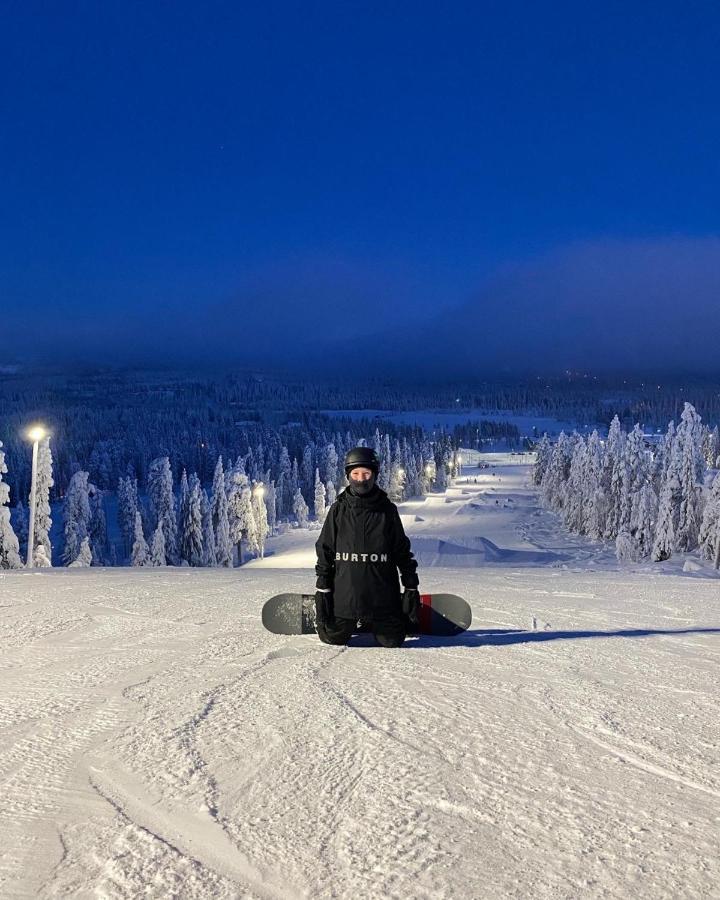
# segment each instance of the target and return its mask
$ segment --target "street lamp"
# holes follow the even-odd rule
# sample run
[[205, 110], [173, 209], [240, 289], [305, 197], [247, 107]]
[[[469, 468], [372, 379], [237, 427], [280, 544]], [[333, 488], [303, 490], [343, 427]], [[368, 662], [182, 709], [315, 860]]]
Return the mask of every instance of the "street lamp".
[[45, 438], [48, 434], [45, 428], [39, 424], [28, 429], [27, 436], [33, 443], [29, 520], [27, 554], [26, 567], [30, 567], [33, 565], [34, 533], [36, 506], [36, 492], [37, 470], [38, 448], [39, 442]]

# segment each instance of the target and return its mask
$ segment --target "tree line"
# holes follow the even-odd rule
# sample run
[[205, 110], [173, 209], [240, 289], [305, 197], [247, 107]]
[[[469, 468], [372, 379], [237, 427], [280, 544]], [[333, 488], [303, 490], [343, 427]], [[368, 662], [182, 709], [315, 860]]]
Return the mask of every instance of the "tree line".
[[648, 440], [638, 423], [628, 433], [615, 416], [604, 441], [595, 430], [586, 438], [576, 433], [569, 435], [561, 433], [554, 445], [545, 434], [538, 444], [533, 479], [546, 506], [559, 514], [570, 531], [598, 540], [614, 540], [618, 559], [630, 561], [669, 559], [673, 553], [699, 550], [703, 558], [714, 559], [720, 542], [720, 474], [715, 474], [709, 487], [705, 485], [706, 474], [720, 465], [720, 439], [717, 426], [712, 430], [705, 426], [694, 407], [686, 402], [677, 428], [672, 420], [660, 440]]
[[[267, 446], [260, 441], [232, 460], [218, 455], [211, 477], [205, 484], [197, 472], [184, 469], [176, 481], [169, 455], [153, 458], [142, 481], [131, 465], [118, 480], [116, 491], [105, 490], [93, 481], [89, 470], [78, 468], [71, 477], [62, 502], [63, 541], [59, 560], [66, 566], [111, 565], [155, 566], [175, 565], [228, 567], [241, 564], [247, 556], [263, 557], [266, 539], [283, 526], [307, 527], [313, 520], [321, 524], [328, 508], [346, 483], [342, 459], [352, 446], [371, 444], [381, 459], [378, 482], [395, 502], [445, 487], [457, 470], [456, 445], [448, 434], [431, 441], [418, 430], [402, 439], [376, 429], [371, 441], [349, 431], [325, 442], [310, 441], [294, 456], [275, 432]], [[19, 568], [27, 554], [28, 508], [20, 501], [10, 517], [8, 484], [1, 477], [9, 471], [0, 448], [0, 568]], [[53, 458], [49, 437], [40, 444], [36, 494], [36, 520], [33, 565], [52, 565], [53, 556], [50, 538], [52, 523], [50, 493], [54, 483]], [[108, 538], [107, 501], [113, 494], [117, 500], [117, 521], [122, 538], [121, 551]]]

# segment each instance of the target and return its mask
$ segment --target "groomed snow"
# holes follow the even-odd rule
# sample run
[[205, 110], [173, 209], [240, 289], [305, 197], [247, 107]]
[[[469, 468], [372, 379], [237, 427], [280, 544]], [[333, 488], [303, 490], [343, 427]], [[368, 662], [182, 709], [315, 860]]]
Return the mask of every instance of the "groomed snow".
[[423, 591], [451, 591], [469, 598], [475, 614], [471, 631], [457, 639], [413, 639], [400, 650], [381, 650], [364, 634], [344, 648], [322, 646], [315, 637], [277, 637], [261, 629], [262, 600], [279, 591], [313, 589], [313, 531], [291, 532], [270, 542], [273, 555], [238, 570], [166, 569], [49, 570], [0, 574], [0, 897], [582, 898], [586, 897], [693, 898], [720, 897], [720, 732], [718, 721], [720, 654], [720, 583], [708, 567], [683, 575], [682, 560], [658, 567], [618, 568], [608, 550], [562, 532], [526, 486], [527, 460], [504, 455], [492, 469], [467, 468], [447, 494], [405, 504], [401, 510], [418, 550]]

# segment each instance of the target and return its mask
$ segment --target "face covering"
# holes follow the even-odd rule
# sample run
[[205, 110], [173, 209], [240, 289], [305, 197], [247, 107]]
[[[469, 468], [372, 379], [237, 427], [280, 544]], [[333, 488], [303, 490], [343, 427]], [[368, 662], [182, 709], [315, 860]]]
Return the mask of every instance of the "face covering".
[[372, 476], [371, 478], [365, 481], [358, 481], [350, 480], [350, 482], [352, 493], [358, 496], [367, 496], [373, 488], [375, 484], [375, 476]]

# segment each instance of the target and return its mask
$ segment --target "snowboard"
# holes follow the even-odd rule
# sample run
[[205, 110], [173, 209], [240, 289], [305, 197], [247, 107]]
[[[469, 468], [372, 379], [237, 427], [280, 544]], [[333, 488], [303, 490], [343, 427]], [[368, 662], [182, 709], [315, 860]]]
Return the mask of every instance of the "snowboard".
[[[317, 633], [315, 622], [315, 594], [306, 594], [285, 593], [274, 596], [265, 602], [262, 611], [262, 622], [264, 627], [272, 633], [289, 635], [312, 634]], [[472, 620], [472, 613], [469, 604], [461, 597], [451, 594], [421, 594], [421, 600], [419, 629], [410, 633], [440, 636], [455, 636], [468, 629]]]

